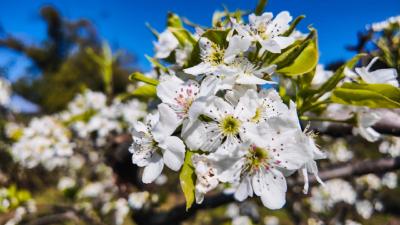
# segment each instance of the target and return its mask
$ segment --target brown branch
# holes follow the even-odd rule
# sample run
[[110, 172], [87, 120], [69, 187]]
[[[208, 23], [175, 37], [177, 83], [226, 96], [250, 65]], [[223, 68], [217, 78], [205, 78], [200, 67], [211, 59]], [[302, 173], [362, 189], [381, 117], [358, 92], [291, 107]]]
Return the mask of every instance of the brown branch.
[[68, 221], [70, 221], [79, 222], [80, 220], [77, 215], [73, 212], [72, 211], [68, 211], [68, 212], [61, 213], [43, 216], [36, 219], [26, 224], [27, 225], [47, 225], [61, 223]]
[[[382, 119], [376, 123], [373, 127], [377, 132], [383, 134], [396, 136], [400, 137], [400, 110], [395, 109], [395, 110], [378, 109], [377, 111], [381, 114]], [[319, 130], [313, 127], [312, 128], [317, 130], [320, 134], [325, 134], [336, 137], [340, 137], [350, 135], [352, 135], [352, 130], [353, 126], [347, 124], [331, 123], [327, 128], [323, 130]], [[319, 122], [313, 122], [316, 123], [321, 123]]]
[[[201, 205], [194, 205], [187, 213], [184, 204], [177, 206], [166, 212], [156, 212], [152, 211], [146, 212], [142, 212], [134, 214], [134, 219], [137, 224], [157, 225], [178, 224], [191, 217], [199, 210], [214, 208], [224, 205], [231, 202], [236, 201], [232, 195], [226, 195], [222, 193], [206, 197]], [[379, 174], [400, 169], [400, 156], [395, 158], [389, 158], [374, 160], [367, 160], [356, 163], [351, 163], [334, 168], [322, 171], [319, 174], [322, 180], [328, 180], [336, 178], [348, 178], [354, 176], [359, 176], [371, 173]], [[304, 182], [301, 180], [288, 180], [289, 185], [299, 185]], [[310, 177], [310, 183], [314, 184], [317, 182], [315, 177]]]

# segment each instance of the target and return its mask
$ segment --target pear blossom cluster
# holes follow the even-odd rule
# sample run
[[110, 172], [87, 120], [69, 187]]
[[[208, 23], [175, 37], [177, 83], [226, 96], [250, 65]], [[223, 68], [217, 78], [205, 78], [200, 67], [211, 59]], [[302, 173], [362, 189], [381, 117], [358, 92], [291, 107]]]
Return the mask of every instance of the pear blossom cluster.
[[80, 138], [88, 138], [94, 133], [96, 137], [96, 146], [104, 146], [106, 143], [108, 135], [115, 133], [122, 133], [125, 127], [130, 127], [132, 123], [144, 117], [146, 113], [146, 105], [143, 103], [135, 99], [130, 100], [126, 102], [122, 102], [118, 99], [114, 99], [111, 105], [107, 105], [107, 97], [101, 92], [96, 92], [89, 90], [87, 90], [81, 94], [78, 94], [68, 105], [67, 109], [59, 114], [62, 120], [67, 122], [73, 131], [77, 133]]
[[396, 16], [390, 17], [384, 21], [374, 23], [366, 27], [371, 29], [375, 32], [380, 32], [384, 30], [389, 28], [392, 25], [400, 25], [400, 15]]
[[[322, 182], [318, 177], [318, 169], [315, 160], [325, 158], [325, 154], [319, 150], [313, 139], [314, 135], [300, 125], [295, 102], [284, 103], [277, 91], [273, 88], [276, 65], [261, 62], [270, 54], [279, 54], [294, 42], [295, 38], [284, 33], [289, 29], [292, 18], [286, 10], [273, 17], [273, 13], [265, 13], [259, 16], [251, 13], [247, 23], [232, 18], [225, 26], [217, 28], [228, 33], [222, 43], [217, 43], [206, 36], [207, 31], [199, 28], [193, 36], [198, 46], [198, 62], [190, 66], [183, 60], [190, 57], [178, 57], [170, 67], [159, 74], [159, 82], [156, 88], [157, 96], [160, 101], [155, 110], [141, 121], [134, 122], [132, 133], [133, 143], [129, 150], [132, 154], [132, 162], [143, 169], [142, 183], [151, 183], [159, 177], [165, 166], [174, 171], [181, 169], [186, 157], [190, 157], [196, 177], [195, 186], [196, 203], [201, 203], [207, 193], [218, 187], [227, 186], [233, 189], [235, 198], [240, 201], [255, 196], [259, 197], [265, 207], [276, 210], [284, 206], [287, 187], [286, 178], [298, 170], [305, 177], [304, 193], [308, 190], [308, 174], [312, 173]], [[155, 42], [156, 58], [165, 59], [173, 55], [177, 56], [182, 47], [171, 31], [167, 30], [159, 35], [158, 42]], [[188, 50], [186, 55], [193, 54]]]
[[49, 170], [53, 170], [57, 167], [64, 166], [68, 163], [68, 159], [73, 155], [75, 144], [71, 142], [71, 132], [63, 125], [61, 121], [49, 116], [44, 116], [44, 117], [32, 119], [28, 126], [19, 131], [22, 133], [16, 142], [11, 147], [11, 153], [14, 159], [23, 166], [29, 168], [33, 168], [39, 165], [45, 166], [44, 167]]

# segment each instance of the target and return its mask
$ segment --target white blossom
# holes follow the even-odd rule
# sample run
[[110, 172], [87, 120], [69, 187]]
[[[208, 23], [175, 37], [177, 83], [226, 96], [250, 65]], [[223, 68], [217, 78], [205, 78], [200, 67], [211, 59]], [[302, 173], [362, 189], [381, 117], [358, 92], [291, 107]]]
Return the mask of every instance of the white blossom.
[[68, 163], [68, 159], [72, 156], [74, 145], [70, 140], [70, 132], [63, 126], [61, 122], [54, 118], [46, 115], [45, 117], [32, 119], [28, 127], [24, 128], [22, 136], [12, 146], [11, 152], [15, 160], [25, 167], [32, 168], [40, 164], [44, 166], [47, 170], [52, 170], [57, 167], [64, 166]]
[[136, 210], [138, 210], [142, 209], [146, 202], [149, 201], [150, 195], [150, 193], [146, 191], [144, 192], [134, 192], [129, 195], [128, 199], [128, 203], [130, 207]]
[[165, 30], [165, 31], [160, 34], [159, 33], [158, 42], [154, 42], [155, 53], [155, 57], [158, 58], [167, 58], [171, 53], [174, 50], [178, 47], [179, 43], [178, 41], [171, 31], [167, 30]]
[[394, 172], [388, 172], [387, 174], [386, 172], [382, 178], [382, 185], [386, 186], [390, 189], [395, 189], [398, 185], [398, 177], [396, 173]]
[[5, 106], [9, 105], [10, 101], [11, 93], [11, 86], [9, 82], [5, 79], [1, 77], [0, 78], [0, 106]]
[[370, 201], [366, 200], [361, 200], [363, 201], [357, 201], [355, 205], [357, 207], [355, 207], [358, 214], [361, 215], [364, 219], [368, 219], [372, 216], [374, 208]]
[[346, 181], [339, 179], [334, 179], [325, 182], [325, 186], [317, 187], [312, 188], [310, 201], [311, 209], [315, 212], [321, 212], [326, 211], [332, 208], [336, 203], [340, 202], [344, 202], [350, 205], [355, 204], [357, 194], [351, 185]]
[[384, 69], [379, 69], [374, 71], [370, 71], [370, 70], [373, 65], [379, 58], [375, 56], [366, 67], [359, 67], [355, 68], [355, 73], [347, 68], [346, 68], [345, 72], [346, 76], [347, 76], [353, 79], [357, 79], [359, 76], [365, 83], [374, 84], [389, 84], [399, 88], [399, 84], [397, 80], [397, 70], [392, 68]]
[[[156, 114], [146, 116], [145, 124], [139, 121], [133, 125], [133, 143], [129, 150], [132, 154], [132, 162], [140, 167], [144, 167], [142, 181], [145, 183], [152, 183], [161, 173], [165, 164], [171, 169], [175, 171], [179, 170], [183, 162], [185, 153], [185, 146], [179, 138], [171, 135], [174, 130], [169, 129], [165, 127], [159, 127], [158, 131], [154, 130], [159, 121], [160, 116], [161, 117], [166, 115]], [[159, 111], [162, 106], [164, 105], [159, 105]]]

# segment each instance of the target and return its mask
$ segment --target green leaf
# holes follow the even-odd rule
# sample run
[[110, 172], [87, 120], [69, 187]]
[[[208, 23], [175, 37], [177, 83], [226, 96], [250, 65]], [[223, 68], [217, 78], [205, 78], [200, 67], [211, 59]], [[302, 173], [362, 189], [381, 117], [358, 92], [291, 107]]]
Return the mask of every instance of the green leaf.
[[346, 83], [340, 87], [335, 89], [332, 93], [331, 100], [336, 103], [350, 105], [362, 106], [366, 106], [372, 108], [400, 108], [400, 89], [388, 84], [364, 84], [350, 83]]
[[148, 84], [146, 85], [141, 86], [134, 90], [131, 94], [133, 97], [148, 98], [152, 98], [156, 97], [156, 86]]
[[294, 47], [277, 58], [273, 64], [277, 64], [278, 69], [277, 72], [290, 76], [301, 75], [309, 72], [315, 68], [318, 62], [319, 57], [316, 37], [308, 40], [307, 39], [300, 44]]
[[300, 21], [304, 19], [306, 17], [303, 15], [301, 15], [297, 17], [291, 24], [289, 28], [283, 35], [284, 36], [288, 36], [293, 32], [296, 27], [300, 22]]
[[168, 69], [158, 61], [156, 61], [158, 60], [147, 55], [145, 55], [146, 59], [151, 63], [153, 67], [157, 68], [164, 72], [168, 72]]
[[134, 81], [141, 81], [151, 85], [157, 86], [159, 82], [158, 80], [151, 78], [139, 72], [135, 72], [129, 76], [129, 80]]
[[256, 7], [255, 12], [256, 15], [262, 15], [262, 14], [264, 11], [266, 5], [268, 1], [266, 0], [259, 0], [259, 1]]
[[179, 16], [175, 14], [170, 12], [169, 14], [168, 12], [167, 21], [167, 26], [170, 27], [179, 28], [183, 28], [183, 25], [181, 20]]
[[186, 150], [185, 160], [179, 175], [180, 180], [180, 184], [186, 200], [186, 210], [187, 210], [191, 207], [194, 202], [195, 198], [195, 176], [194, 169], [191, 158], [193, 154], [193, 152]]
[[196, 40], [195, 39], [190, 32], [183, 28], [178, 28], [170, 27], [169, 29], [178, 41], [181, 46], [183, 46], [187, 43], [192, 44], [190, 45], [194, 45], [196, 44]]

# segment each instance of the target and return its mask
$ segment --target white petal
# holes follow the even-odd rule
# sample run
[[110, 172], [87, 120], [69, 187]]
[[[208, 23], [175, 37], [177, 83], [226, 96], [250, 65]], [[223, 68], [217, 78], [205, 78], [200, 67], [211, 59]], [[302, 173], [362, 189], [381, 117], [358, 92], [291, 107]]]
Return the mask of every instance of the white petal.
[[142, 182], [147, 184], [152, 182], [161, 174], [164, 165], [163, 160], [159, 154], [155, 153], [151, 159], [150, 163], [144, 168], [142, 179]]
[[281, 53], [281, 49], [278, 43], [279, 42], [277, 42], [273, 40], [262, 40], [260, 43], [262, 47], [261, 51], [260, 49], [260, 54], [261, 54], [266, 50], [273, 53]]
[[246, 176], [247, 177], [244, 177], [234, 194], [235, 199], [239, 201], [243, 201], [244, 200], [248, 198], [246, 197], [252, 196], [253, 192], [252, 186], [251, 185], [250, 178]]
[[246, 121], [250, 119], [255, 116], [256, 110], [258, 105], [256, 101], [258, 97], [256, 90], [250, 89], [240, 98], [238, 103], [236, 107], [235, 108], [234, 116], [238, 117], [241, 121]]
[[374, 77], [375, 77], [375, 82], [378, 83], [384, 83], [392, 85], [396, 87], [399, 87], [399, 84], [397, 80], [397, 70], [395, 69], [381, 69], [371, 72], [371, 76]]
[[262, 85], [267, 83], [269, 82], [265, 80], [253, 75], [243, 74], [241, 76], [240, 74], [236, 80], [236, 83], [240, 84], [251, 85], [251, 84]]
[[198, 96], [199, 97], [204, 97], [209, 96], [214, 94], [218, 91], [218, 87], [220, 82], [220, 80], [214, 76], [207, 76], [201, 83], [200, 90]]
[[162, 103], [158, 105], [158, 109], [160, 118], [158, 123], [155, 126], [152, 131], [153, 136], [156, 141], [161, 143], [163, 139], [168, 136], [172, 135], [178, 126], [182, 123], [182, 119], [178, 118], [176, 112], [167, 105]]
[[224, 57], [224, 61], [225, 63], [229, 63], [233, 61], [236, 56], [241, 53], [247, 51], [251, 44], [251, 40], [250, 37], [246, 36], [234, 35], [229, 41], [229, 45], [227, 49], [225, 51]]
[[160, 82], [157, 86], [157, 95], [161, 100], [162, 102], [170, 104], [175, 104], [176, 92], [178, 90], [179, 86], [183, 84], [183, 81], [174, 75], [163, 75]]
[[285, 198], [286, 193], [287, 189], [286, 181], [283, 175], [277, 170], [270, 170], [270, 171], [264, 174], [265, 178], [268, 183], [268, 184], [267, 188], [263, 189], [262, 192], [261, 199], [264, 206], [271, 209], [278, 209], [282, 208], [286, 201]]
[[197, 65], [183, 70], [185, 73], [193, 75], [207, 74], [208, 73], [213, 72], [213, 70], [212, 66], [208, 63], [205, 63], [203, 62]]
[[292, 37], [288, 37], [278, 36], [272, 39], [279, 45], [280, 49], [284, 49], [288, 47], [289, 46], [294, 43], [295, 39]]
[[204, 143], [208, 141], [207, 138], [206, 131], [202, 122], [198, 121], [199, 120], [193, 121], [186, 120], [183, 122], [182, 131], [182, 137], [185, 141], [186, 144], [189, 149], [194, 150], [199, 150]]
[[182, 165], [184, 160], [185, 154], [185, 146], [183, 142], [179, 138], [174, 136], [169, 136], [171, 137], [166, 138], [163, 144], [163, 149], [165, 150], [163, 156], [165, 165], [171, 169], [175, 171], [178, 171]]

